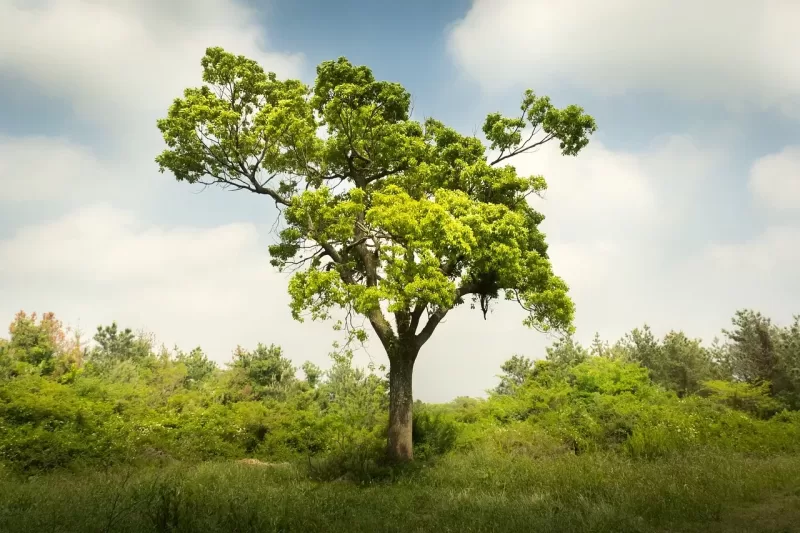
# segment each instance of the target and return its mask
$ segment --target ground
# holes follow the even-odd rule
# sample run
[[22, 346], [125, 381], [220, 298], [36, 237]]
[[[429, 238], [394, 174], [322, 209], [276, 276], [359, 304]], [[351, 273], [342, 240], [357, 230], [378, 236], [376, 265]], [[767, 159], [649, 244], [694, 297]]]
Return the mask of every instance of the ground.
[[800, 458], [793, 456], [757, 457], [707, 452], [643, 461], [603, 453], [535, 459], [481, 454], [463, 454], [442, 459], [435, 464], [422, 464], [385, 480], [361, 480], [313, 481], [304, 466], [228, 462], [111, 468], [107, 471], [62, 472], [28, 478], [6, 474], [0, 484], [0, 530], [8, 533], [28, 531], [96, 531], [141, 532], [216, 531], [437, 532], [496, 532], [524, 531], [772, 533], [800, 531]]

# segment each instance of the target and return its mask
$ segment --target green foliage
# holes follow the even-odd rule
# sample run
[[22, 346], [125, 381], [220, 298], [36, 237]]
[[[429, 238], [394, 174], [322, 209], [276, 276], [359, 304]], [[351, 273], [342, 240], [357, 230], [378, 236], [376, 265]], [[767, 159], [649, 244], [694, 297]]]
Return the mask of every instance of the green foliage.
[[129, 328], [120, 331], [117, 325], [114, 321], [110, 326], [98, 326], [97, 331], [93, 338], [97, 345], [89, 353], [89, 361], [100, 367], [106, 367], [122, 361], [140, 361], [150, 356], [153, 348], [149, 339], [142, 335], [137, 335]]
[[335, 478], [347, 474], [355, 475], [360, 479], [369, 479], [376, 475], [382, 475], [378, 468], [385, 446], [385, 434], [388, 421], [388, 382], [375, 374], [352, 366], [353, 352], [346, 349], [330, 353], [333, 365], [325, 374], [325, 380], [316, 391], [321, 411], [325, 412], [324, 427], [328, 441], [325, 454], [315, 466], [317, 478]]
[[722, 372], [714, 360], [710, 351], [702, 346], [700, 340], [688, 338], [683, 332], [670, 331], [661, 341], [656, 339], [649, 327], [645, 325], [642, 329], [635, 329], [617, 344], [615, 352], [625, 359], [637, 362], [649, 370], [653, 381], [667, 389], [674, 391], [681, 397], [699, 392], [703, 382], [719, 376]]
[[749, 413], [760, 418], [768, 418], [783, 410], [783, 404], [769, 395], [770, 391], [770, 385], [767, 381], [757, 385], [741, 382], [732, 382], [720, 380], [712, 380], [704, 383], [701, 394], [713, 400], [735, 409]]
[[259, 343], [255, 350], [247, 351], [238, 346], [233, 355], [233, 369], [241, 372], [242, 376], [246, 379], [247, 385], [253, 392], [256, 398], [283, 396], [296, 382], [295, 374], [296, 370], [292, 365], [291, 361], [284, 356], [281, 348], [275, 345], [267, 346]]
[[308, 361], [306, 361], [301, 367], [304, 373], [306, 381], [311, 388], [316, 387], [322, 375], [322, 370], [316, 365]]
[[524, 456], [509, 445], [507, 452], [493, 446], [447, 457], [432, 466], [409, 471], [390, 484], [359, 486], [349, 482], [321, 483], [306, 479], [302, 469], [284, 465], [223, 463], [165, 465], [158, 468], [88, 470], [75, 474], [56, 474], [25, 480], [0, 478], [0, 530], [9, 533], [38, 531], [146, 533], [163, 532], [325, 531], [335, 533], [426, 531], [516, 532], [520, 531], [652, 533], [668, 531], [707, 533], [794, 531], [800, 518], [800, 464], [796, 457], [777, 456], [767, 458], [725, 453], [693, 453], [643, 462], [608, 454]]
[[[0, 463], [8, 471], [29, 473], [76, 466], [180, 461], [190, 462], [247, 458], [303, 465], [314, 478], [324, 480], [344, 478], [365, 483], [400, 475], [383, 463], [389, 397], [385, 368], [360, 369], [354, 366], [352, 350], [336, 347], [327, 370], [310, 363], [303, 365], [306, 380], [297, 379], [292, 363], [277, 346], [260, 344], [253, 350], [237, 348], [227, 369], [220, 369], [200, 350], [152, 353], [152, 340], [112, 326], [104, 329], [84, 366], [80, 341], [69, 341], [52, 315], [43, 322], [19, 314], [10, 340], [0, 343], [0, 359], [5, 377], [0, 382]], [[501, 384], [486, 399], [460, 398], [443, 405], [415, 404], [413, 431], [416, 456], [424, 461], [449, 461], [451, 457], [480, 452], [536, 460], [586, 454], [609, 453], [650, 461], [690, 453], [800, 454], [800, 415], [768, 381], [704, 380], [696, 391], [673, 376], [700, 375], [696, 362], [707, 361], [717, 373], [724, 366], [681, 333], [670, 333], [660, 342], [645, 330], [637, 330], [611, 346], [596, 339], [589, 351], [569, 336], [555, 342], [540, 361], [514, 356], [502, 366]], [[776, 328], [776, 362], [790, 368], [797, 327], [796, 320], [789, 328]], [[53, 345], [51, 372], [46, 373], [30, 354], [40, 354]], [[735, 339], [707, 351], [716, 354], [745, 348]], [[685, 373], [667, 372], [683, 365]]]
[[[594, 356], [577, 363], [558, 364], [551, 360], [534, 362], [532, 369], [526, 365], [526, 379], [509, 390], [496, 392], [481, 411], [500, 423], [500, 427], [519, 427], [520, 422], [530, 424], [530, 430], [555, 440], [577, 453], [605, 450], [613, 450], [633, 456], [649, 458], [709, 447], [764, 453], [799, 451], [800, 427], [793, 422], [794, 418], [761, 420], [775, 415], [783, 405], [768, 394], [768, 386], [753, 387], [743, 383], [711, 381], [702, 384], [702, 396], [688, 395], [682, 398], [663, 388], [646, 368], [625, 358]], [[517, 368], [520, 358], [512, 358], [506, 367]]]
[[498, 394], [510, 394], [527, 379], [533, 374], [534, 363], [529, 359], [515, 354], [511, 359], [503, 363], [501, 367], [502, 372], [500, 384], [496, 387], [495, 392]]
[[125, 423], [115, 414], [114, 404], [105, 398], [85, 397], [72, 387], [60, 384], [36, 375], [17, 376], [17, 378], [0, 386], [0, 461], [23, 470], [49, 469], [74, 463], [115, 462], [122, 460], [129, 445], [131, 436]]
[[186, 374], [187, 384], [191, 385], [195, 385], [199, 384], [211, 376], [217, 368], [217, 364], [209, 359], [200, 347], [196, 347], [187, 354], [176, 348], [177, 353], [175, 358], [178, 363], [182, 363], [186, 368]]
[[800, 319], [796, 317], [790, 326], [782, 328], [773, 324], [769, 318], [751, 310], [739, 310], [732, 321], [734, 329], [724, 332], [728, 342], [721, 351], [720, 357], [736, 379], [755, 385], [769, 383], [771, 394], [796, 409], [800, 407]]
[[[480, 301], [485, 314], [487, 301], [502, 292], [529, 311], [528, 325], [544, 328], [570, 328], [573, 311], [564, 282], [552, 273], [539, 223], [544, 219], [524, 199], [546, 188], [542, 176], [520, 177], [512, 166], [496, 166], [499, 162], [556, 139], [565, 155], [577, 155], [597, 126], [577, 105], [558, 110], [547, 98], [525, 92], [519, 119], [508, 119], [495, 112], [487, 118], [484, 129], [492, 149], [501, 152], [497, 160], [489, 162], [485, 147], [477, 138], [464, 136], [434, 119], [421, 124], [409, 119], [411, 95], [398, 83], [375, 80], [371, 70], [342, 59], [320, 63], [313, 87], [294, 80], [281, 81], [248, 58], [232, 55], [219, 48], [209, 48], [202, 60], [204, 86], [185, 90], [158, 124], [168, 148], [156, 158], [162, 172], [168, 170], [181, 182], [212, 184], [262, 194], [283, 205], [286, 226], [270, 253], [277, 268], [295, 270], [289, 289], [294, 317], [300, 320], [306, 311], [315, 319], [327, 318], [329, 309], [337, 305], [367, 316], [384, 342], [396, 338], [378, 303], [387, 301], [389, 311], [418, 321], [425, 309], [432, 311], [430, 333], [448, 310], [470, 294]], [[410, 329], [410, 322], [401, 319], [398, 327]], [[545, 138], [532, 142], [539, 131]], [[523, 142], [522, 131], [532, 135]], [[348, 190], [336, 190], [344, 182]]]
[[570, 367], [581, 363], [587, 360], [590, 353], [570, 336], [555, 341], [552, 346], [546, 348], [546, 360], [561, 368]]
[[444, 410], [437, 410], [418, 402], [414, 405], [413, 434], [413, 440], [415, 448], [415, 457], [422, 459], [431, 458], [443, 455], [454, 449], [457, 443], [460, 428], [455, 415]]

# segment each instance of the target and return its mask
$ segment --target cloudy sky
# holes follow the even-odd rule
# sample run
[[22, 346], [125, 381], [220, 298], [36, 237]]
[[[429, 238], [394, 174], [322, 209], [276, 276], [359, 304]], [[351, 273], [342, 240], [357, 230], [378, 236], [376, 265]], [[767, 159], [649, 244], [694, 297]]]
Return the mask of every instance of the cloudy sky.
[[[328, 324], [293, 323], [289, 312], [285, 276], [272, 271], [266, 249], [275, 212], [263, 198], [216, 190], [200, 191], [159, 173], [153, 159], [163, 146], [154, 122], [184, 87], [200, 84], [200, 59], [209, 45], [258, 59], [267, 70], [311, 82], [317, 62], [341, 56], [372, 67], [378, 77], [401, 82], [413, 93], [416, 117], [434, 116], [469, 134], [478, 130], [488, 111], [514, 112], [525, 87], [550, 96], [558, 106], [576, 102], [596, 117], [600, 129], [581, 156], [565, 159], [547, 148], [515, 162], [519, 171], [544, 174], [551, 188], [541, 202], [555, 269], [569, 284], [577, 306], [578, 338], [588, 342], [596, 331], [609, 340], [647, 322], [660, 334], [674, 328], [710, 340], [740, 307], [756, 308], [785, 324], [800, 308], [800, 50], [800, 4], [794, 0], [613, 0], [601, 3], [590, 0], [414, 0], [402, 2], [351, 0], [0, 0], [0, 322], [10, 322], [16, 311], [54, 311], [65, 323], [88, 332], [115, 319], [123, 326], [151, 331], [167, 346], [202, 347], [217, 361], [226, 361], [236, 344], [278, 343], [297, 364], [309, 359], [325, 367], [333, 335]], [[522, 315], [512, 306], [500, 306], [484, 321], [478, 312], [460, 309], [450, 315], [421, 353], [414, 382], [417, 397], [434, 401], [479, 394], [494, 384], [499, 365], [513, 353], [541, 357], [548, 339], [521, 326]], [[379, 347], [373, 344], [357, 360], [385, 362]]]

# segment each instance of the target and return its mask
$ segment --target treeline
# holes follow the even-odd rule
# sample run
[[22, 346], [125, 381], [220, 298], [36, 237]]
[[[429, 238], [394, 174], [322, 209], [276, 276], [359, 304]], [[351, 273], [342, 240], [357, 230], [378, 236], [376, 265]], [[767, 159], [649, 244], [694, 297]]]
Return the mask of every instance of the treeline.
[[[388, 384], [382, 368], [354, 369], [351, 350], [337, 347], [331, 354], [332, 364], [324, 371], [307, 361], [298, 371], [277, 346], [258, 345], [253, 351], [237, 347], [230, 362], [221, 369], [198, 347], [190, 351], [158, 349], [151, 337], [112, 325], [98, 327], [90, 347], [49, 313], [39, 317], [20, 312], [11, 323], [8, 340], [0, 340], [0, 464], [8, 470], [20, 472], [143, 461], [192, 461], [255, 458], [268, 462], [304, 463], [316, 477], [337, 477], [345, 474], [370, 477], [385, 471], [381, 465], [387, 424]], [[731, 328], [709, 347], [676, 331], [657, 339], [649, 328], [636, 329], [612, 345], [597, 338], [586, 348], [569, 337], [553, 344], [541, 361], [514, 356], [503, 365], [499, 385], [484, 399], [460, 398], [443, 405], [415, 404], [414, 435], [416, 457], [426, 459], [479, 447], [492, 453], [531, 455], [610, 452], [650, 458], [704, 446], [753, 453], [800, 452], [800, 316], [784, 328], [752, 310], [736, 313]]]
[[[689, 338], [682, 332], [671, 331], [661, 339], [656, 338], [648, 326], [637, 328], [612, 345], [596, 336], [589, 347], [585, 348], [570, 338], [557, 342], [547, 349], [546, 360], [558, 365], [572, 365], [583, 362], [593, 356], [605, 357], [613, 360], [636, 363], [647, 369], [653, 383], [675, 393], [681, 398], [691, 394], [710, 395], [726, 395], [750, 405], [747, 401], [759, 398], [758, 408], [754, 405], [746, 408], [761, 416], [769, 416], [783, 410], [796, 410], [800, 408], [800, 316], [796, 316], [788, 327], [777, 326], [768, 318], [752, 310], [737, 311], [732, 321], [732, 329], [722, 331], [723, 340], [716, 339], [706, 348], [700, 339]], [[501, 393], [508, 390], [512, 384], [519, 383], [532, 373], [535, 362], [515, 356], [502, 366], [504, 375], [497, 391]]]

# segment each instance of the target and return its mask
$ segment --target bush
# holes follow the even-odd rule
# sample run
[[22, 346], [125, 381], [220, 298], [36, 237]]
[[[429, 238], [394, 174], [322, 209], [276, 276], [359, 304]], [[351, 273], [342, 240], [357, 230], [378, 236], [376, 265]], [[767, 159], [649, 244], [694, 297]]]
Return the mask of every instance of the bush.
[[414, 412], [412, 433], [414, 445], [414, 454], [417, 459], [427, 459], [442, 455], [454, 449], [459, 436], [459, 425], [452, 414], [434, 409], [417, 401], [414, 407]]

